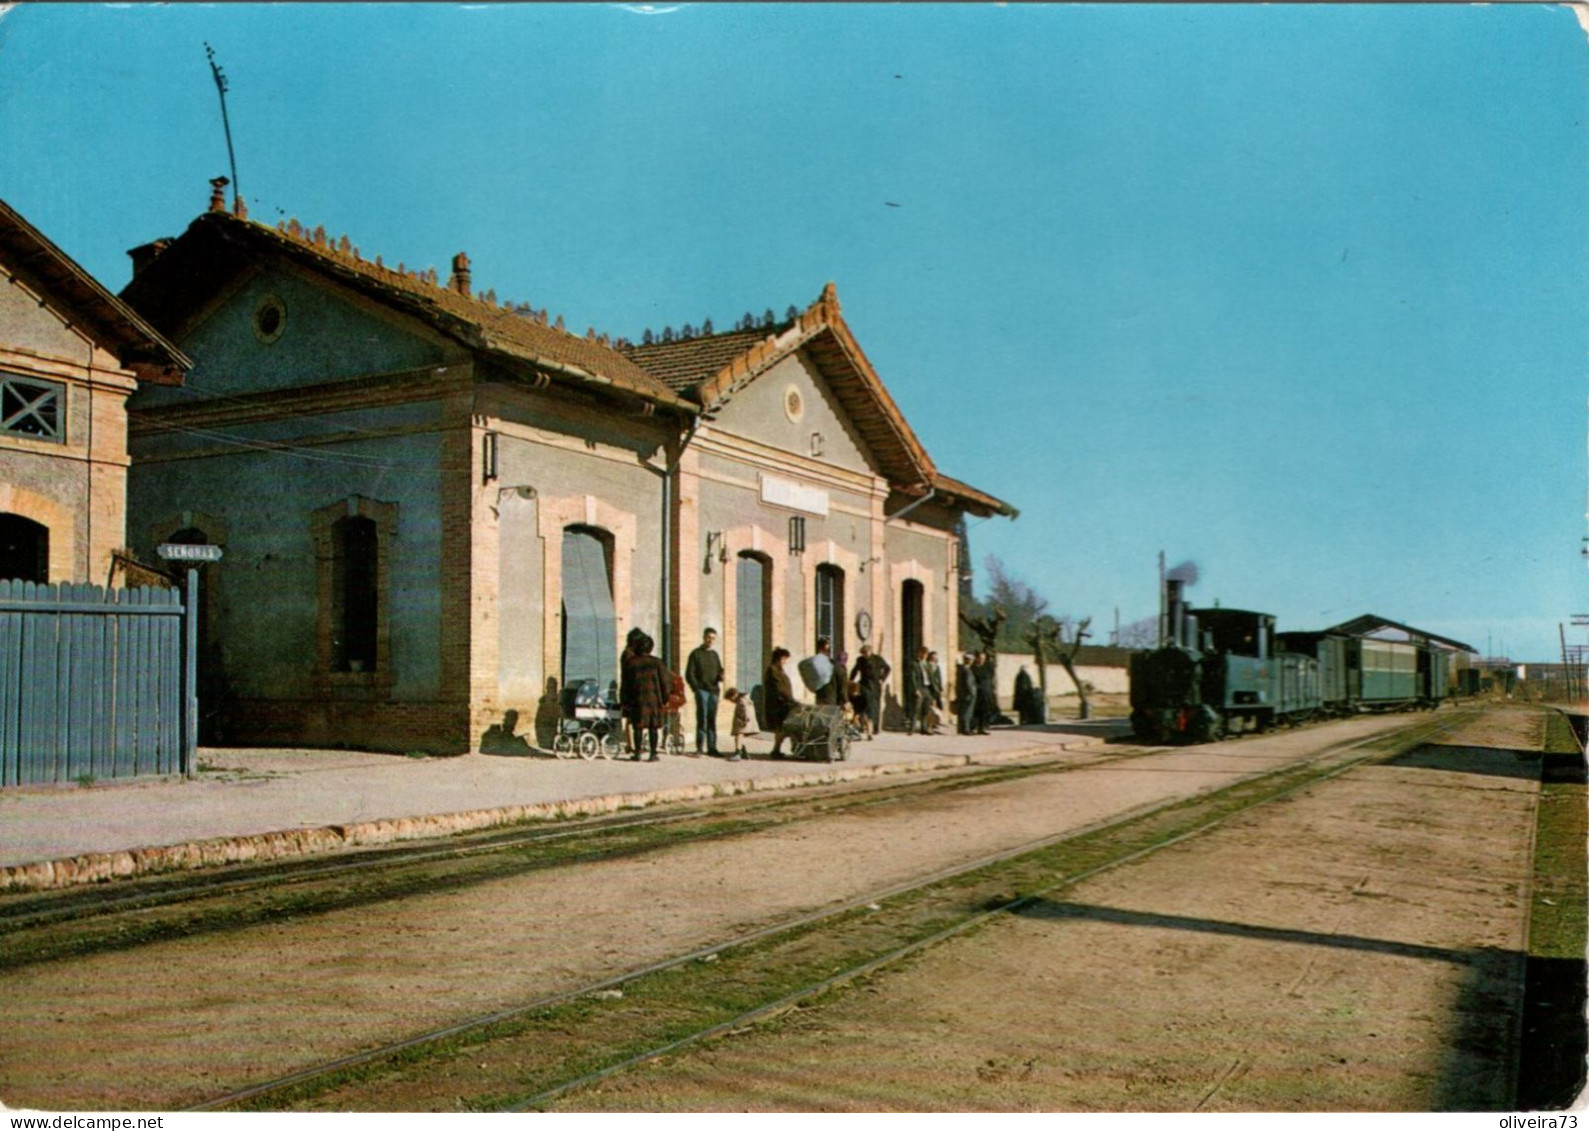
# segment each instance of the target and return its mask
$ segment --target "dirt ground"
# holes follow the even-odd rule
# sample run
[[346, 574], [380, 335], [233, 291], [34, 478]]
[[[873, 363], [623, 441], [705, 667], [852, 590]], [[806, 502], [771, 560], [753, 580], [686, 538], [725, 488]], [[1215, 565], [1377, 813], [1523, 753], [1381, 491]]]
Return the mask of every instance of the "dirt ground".
[[634, 859], [582, 865], [391, 903], [15, 970], [0, 979], [9, 1031], [0, 1046], [0, 1101], [11, 1106], [114, 1109], [168, 1108], [473, 1015], [588, 983], [716, 941], [748, 926], [851, 898], [964, 861], [1143, 806], [1207, 789], [1302, 757], [1318, 747], [1391, 729], [1399, 720], [1359, 719], [1261, 739], [1175, 751], [813, 820], [745, 838], [694, 844]]
[[651, 1065], [563, 1100], [565, 1110], [1413, 1111], [1506, 1109], [1511, 1105], [1537, 770], [1518, 753], [1539, 750], [1541, 719], [1536, 711], [1502, 709], [1434, 747], [1358, 770], [1236, 819], [1215, 831], [1063, 892], [1022, 913], [941, 946], [851, 992], [742, 1036]]

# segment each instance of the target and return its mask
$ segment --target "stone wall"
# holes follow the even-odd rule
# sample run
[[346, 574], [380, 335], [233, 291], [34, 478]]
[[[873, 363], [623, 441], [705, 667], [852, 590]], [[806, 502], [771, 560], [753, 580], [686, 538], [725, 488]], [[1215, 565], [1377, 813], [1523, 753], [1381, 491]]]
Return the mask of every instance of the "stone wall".
[[[1024, 666], [1036, 686], [1038, 682], [1038, 672], [1033, 655], [1026, 654], [1001, 653], [998, 657], [996, 684], [999, 702], [1007, 708], [1013, 703], [1015, 682], [1019, 671]], [[1130, 691], [1129, 670], [1125, 667], [1077, 664], [1077, 675], [1097, 692], [1105, 694], [1126, 694]], [[1077, 689], [1062, 665], [1051, 663], [1047, 665], [1049, 696], [1051, 700], [1064, 696], [1075, 696]]]

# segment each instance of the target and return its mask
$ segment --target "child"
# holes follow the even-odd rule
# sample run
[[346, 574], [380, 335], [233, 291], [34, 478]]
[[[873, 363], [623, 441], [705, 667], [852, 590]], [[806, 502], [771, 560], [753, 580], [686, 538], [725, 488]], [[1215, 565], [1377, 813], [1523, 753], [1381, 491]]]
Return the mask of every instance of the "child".
[[744, 735], [754, 732], [750, 712], [750, 703], [748, 697], [735, 688], [728, 688], [723, 697], [734, 705], [731, 727], [731, 734], [734, 744], [734, 752], [729, 761], [745, 760], [747, 756], [744, 744]]

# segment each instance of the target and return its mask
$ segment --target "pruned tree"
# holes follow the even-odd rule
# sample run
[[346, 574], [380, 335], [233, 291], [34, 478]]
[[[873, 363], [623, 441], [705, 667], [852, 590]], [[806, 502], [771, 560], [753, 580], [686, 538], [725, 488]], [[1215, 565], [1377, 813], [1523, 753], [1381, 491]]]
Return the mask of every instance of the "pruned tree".
[[1026, 633], [1026, 640], [1031, 648], [1038, 673], [1043, 716], [1042, 721], [1046, 721], [1046, 713], [1049, 700], [1046, 666], [1050, 649], [1057, 648], [1062, 638], [1063, 632], [1062, 626], [1050, 616], [1044, 615], [1036, 619]]
[[[1010, 572], [998, 557], [990, 555], [984, 561], [987, 589], [987, 598], [961, 602], [965, 613], [980, 619], [986, 618], [996, 609], [1002, 610], [1004, 615], [998, 634], [997, 645], [1005, 650], [1018, 650], [1027, 643], [1027, 635], [1032, 625], [1048, 608], [1049, 602], [1026, 582]], [[1068, 618], [1057, 618], [1062, 625], [1068, 625]]]
[[1088, 699], [1086, 685], [1077, 675], [1074, 664], [1075, 659], [1084, 639], [1091, 635], [1088, 629], [1091, 621], [1091, 617], [1086, 617], [1077, 623], [1068, 649], [1061, 649], [1058, 658], [1077, 690], [1079, 701], [1079, 718], [1085, 720], [1090, 718], [1090, 703]]

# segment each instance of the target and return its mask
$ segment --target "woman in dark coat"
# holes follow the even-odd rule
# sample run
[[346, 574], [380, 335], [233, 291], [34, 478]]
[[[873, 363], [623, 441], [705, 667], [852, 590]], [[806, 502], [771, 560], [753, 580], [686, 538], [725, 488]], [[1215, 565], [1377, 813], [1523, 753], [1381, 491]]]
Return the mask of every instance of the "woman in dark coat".
[[635, 732], [636, 750], [632, 758], [640, 760], [640, 734], [648, 735], [649, 761], [658, 761], [657, 741], [659, 728], [664, 725], [664, 711], [670, 696], [674, 680], [673, 673], [652, 652], [654, 645], [650, 638], [643, 638], [635, 643], [635, 657], [630, 666], [632, 686], [632, 700], [630, 720]]
[[637, 755], [639, 751], [638, 734], [631, 728], [634, 711], [635, 687], [632, 669], [635, 661], [639, 658], [638, 646], [643, 640], [651, 645], [651, 639], [639, 626], [631, 629], [626, 639], [626, 647], [620, 658], [620, 688], [619, 697], [620, 711], [625, 723], [625, 748], [630, 755]]
[[791, 654], [787, 649], [779, 647], [772, 650], [770, 662], [763, 678], [763, 713], [767, 727], [774, 735], [773, 757], [781, 757], [782, 727], [795, 703], [793, 689], [789, 678], [784, 669], [784, 664]]

